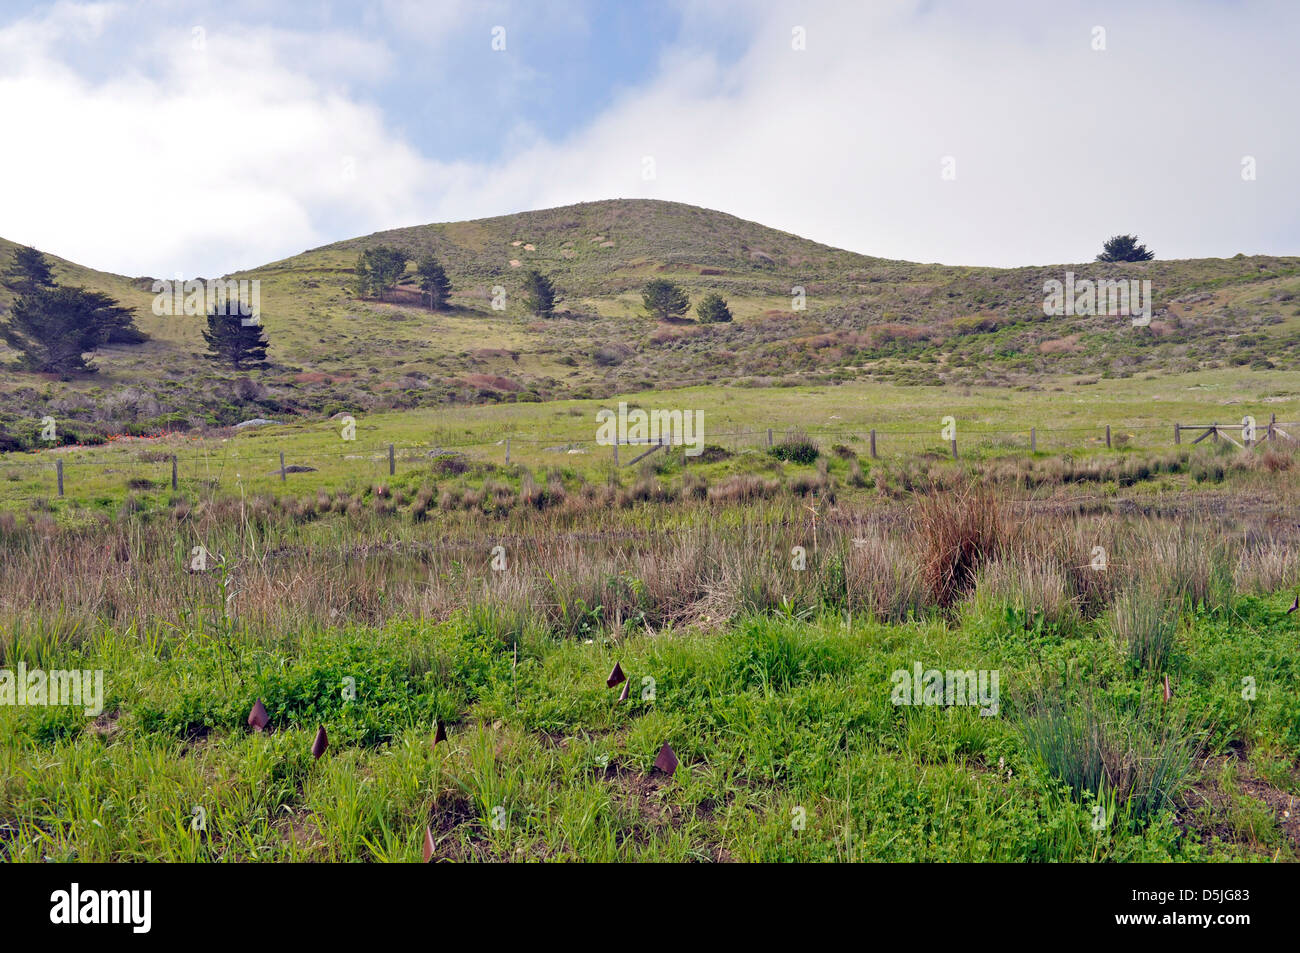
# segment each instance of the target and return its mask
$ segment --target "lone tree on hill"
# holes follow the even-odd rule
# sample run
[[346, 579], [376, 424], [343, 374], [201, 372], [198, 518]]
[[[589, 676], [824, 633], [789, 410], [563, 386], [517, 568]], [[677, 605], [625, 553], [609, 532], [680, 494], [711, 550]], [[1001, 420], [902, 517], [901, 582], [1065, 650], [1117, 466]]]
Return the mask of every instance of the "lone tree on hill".
[[267, 367], [266, 354], [269, 343], [259, 319], [253, 318], [250, 310], [240, 302], [232, 302], [224, 310], [214, 306], [207, 315], [207, 327], [202, 333], [208, 348], [207, 357], [214, 362], [227, 364], [237, 371], [252, 368]]
[[642, 292], [644, 307], [649, 314], [661, 321], [666, 321], [680, 318], [686, 313], [690, 304], [688, 295], [674, 283], [666, 279], [653, 279], [645, 285]]
[[1131, 235], [1116, 235], [1107, 240], [1104, 244], [1102, 253], [1097, 256], [1096, 260], [1100, 262], [1133, 262], [1148, 261], [1154, 259], [1154, 252], [1150, 251], [1143, 245], [1139, 244], [1137, 236]]
[[441, 264], [432, 256], [424, 256], [417, 264], [417, 273], [419, 277], [419, 286], [421, 290], [429, 299], [429, 306], [431, 310], [441, 310], [446, 304], [451, 292], [451, 284]]
[[696, 312], [700, 323], [723, 323], [732, 321], [732, 316], [726, 301], [719, 294], [710, 292], [697, 305]]
[[529, 312], [537, 316], [547, 318], [551, 317], [554, 311], [556, 292], [553, 284], [549, 278], [535, 269], [531, 269], [523, 274], [524, 290], [524, 303]]
[[399, 249], [389, 246], [375, 246], [364, 250], [358, 257], [355, 270], [354, 291], [360, 297], [382, 298], [395, 287], [403, 275], [409, 256]]
[[15, 296], [6, 322], [0, 325], [0, 339], [20, 353], [23, 366], [33, 371], [66, 375], [81, 371], [95, 371], [95, 366], [85, 357], [107, 343], [138, 343], [147, 337], [134, 326], [134, 313], [107, 294], [73, 286], [60, 286], [53, 280], [51, 263], [36, 249], [28, 247], [18, 251], [0, 281]]

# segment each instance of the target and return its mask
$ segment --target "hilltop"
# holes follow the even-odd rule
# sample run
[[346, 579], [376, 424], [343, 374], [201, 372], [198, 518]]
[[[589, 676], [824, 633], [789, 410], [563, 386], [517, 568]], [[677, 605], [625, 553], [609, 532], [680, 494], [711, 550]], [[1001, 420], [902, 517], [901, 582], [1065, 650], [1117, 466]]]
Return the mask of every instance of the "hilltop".
[[[344, 240], [227, 277], [261, 280], [263, 317], [272, 340], [272, 369], [248, 376], [216, 370], [203, 359], [199, 319], [151, 314], [151, 278], [115, 276], [59, 259], [56, 277], [109, 292], [137, 310], [139, 327], [152, 337], [146, 345], [104, 349], [96, 376], [61, 383], [5, 367], [3, 427], [25, 431], [23, 421], [51, 412], [84, 422], [84, 431], [226, 424], [250, 417], [485, 402], [605, 396], [630, 390], [712, 383], [763, 386], [865, 379], [903, 384], [991, 384], [1027, 388], [1071, 386], [1105, 377], [1160, 375], [1229, 366], [1294, 369], [1300, 353], [1300, 259], [1258, 256], [1113, 265], [1086, 263], [1004, 269], [919, 264], [859, 255], [705, 208], [653, 200], [610, 200], [469, 221], [402, 228]], [[420, 306], [411, 266], [405, 284], [385, 302], [357, 300], [347, 288], [359, 251], [383, 243], [441, 259], [453, 284], [452, 310], [433, 314]], [[1134, 328], [1126, 318], [1044, 316], [1043, 283], [1069, 271], [1088, 277], [1150, 279], [1156, 308], [1150, 327]], [[659, 324], [643, 315], [638, 289], [650, 277], [666, 277], [682, 285], [693, 299], [713, 290], [727, 297], [737, 321], [730, 325]], [[524, 313], [516, 295], [522, 270], [534, 267], [550, 275], [561, 293], [556, 318], [544, 322]], [[508, 291], [505, 311], [490, 306], [496, 285]], [[794, 288], [803, 288], [805, 308], [796, 310]], [[0, 240], [0, 258], [9, 258], [13, 245]]]

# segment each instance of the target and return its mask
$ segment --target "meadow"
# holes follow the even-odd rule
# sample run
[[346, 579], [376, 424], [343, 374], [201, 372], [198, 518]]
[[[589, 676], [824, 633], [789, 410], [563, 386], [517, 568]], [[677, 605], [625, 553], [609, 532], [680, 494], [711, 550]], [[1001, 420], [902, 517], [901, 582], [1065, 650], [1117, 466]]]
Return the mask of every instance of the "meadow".
[[[1162, 380], [1167, 405], [1128, 381], [1090, 386], [1097, 399], [1071, 406], [1057, 393], [948, 392], [965, 450], [957, 462], [907, 409], [919, 396], [859, 385], [772, 394], [725, 388], [686, 396], [740, 423], [761, 409], [776, 431], [771, 451], [760, 430], [690, 461], [676, 448], [615, 468], [606, 448], [575, 455], [515, 440], [509, 465], [499, 440], [524, 431], [589, 443], [595, 404], [489, 406], [447, 418], [423, 412], [358, 421], [357, 443], [379, 459], [347, 460], [336, 420], [213, 436], [192, 452], [223, 463], [170, 489], [167, 440], [68, 450], [67, 496], [8, 479], [0, 516], [2, 665], [105, 671], [104, 711], [0, 706], [0, 848], [8, 860], [1004, 860], [1008, 861], [1293, 860], [1300, 845], [1298, 613], [1288, 613], [1299, 577], [1295, 448], [1284, 438], [1246, 452], [1223, 439], [1174, 446], [1168, 418], [1235, 414], [1262, 395], [1231, 375]], [[916, 672], [998, 673], [996, 713], [940, 695], [896, 704], [898, 680]], [[872, 460], [865, 449], [863, 404], [919, 433]], [[1075, 411], [1072, 448], [1026, 448], [1028, 421]], [[383, 441], [422, 447], [387, 472]], [[279, 478], [278, 451], [321, 468]], [[48, 453], [5, 456], [0, 473], [29, 462]], [[262, 701], [268, 730], [250, 729], [249, 712]], [[673, 771], [655, 765], [666, 743], [679, 762]], [[1098, 430], [1113, 419], [1110, 450]], [[628, 681], [607, 685], [616, 664]]]
[[[146, 430], [125, 439], [84, 438], [81, 419], [55, 417], [59, 445], [40, 441], [40, 418], [24, 420], [25, 436], [39, 451], [0, 455], [0, 508], [21, 511], [36, 503], [67, 520], [114, 513], [128, 498], [159, 505], [170, 499], [171, 456], [177, 456], [178, 484], [191, 500], [213, 493], [311, 494], [320, 489], [365, 493], [376, 483], [399, 485], [441, 453], [462, 455], [469, 462], [506, 466], [506, 440], [510, 441], [510, 463], [537, 470], [555, 469], [593, 481], [607, 479], [614, 463], [612, 448], [596, 444], [596, 413], [625, 401], [631, 409], [703, 409], [705, 443], [730, 455], [722, 462], [697, 457], [697, 472], [710, 478], [757, 472], [773, 478], [781, 466], [766, 453], [769, 429], [776, 440], [795, 429], [815, 435], [827, 446], [847, 445], [871, 468], [870, 432], [876, 429], [878, 461], [895, 464], [950, 454], [941, 419], [953, 416], [961, 457], [970, 460], [1017, 454], [1041, 462], [1057, 458], [1082, 460], [1175, 450], [1175, 423], [1238, 425], [1249, 414], [1263, 431], [1271, 419], [1300, 422], [1300, 397], [1291, 372], [1219, 369], [1148, 377], [1111, 378], [1063, 377], [1036, 387], [959, 386], [898, 386], [883, 382], [853, 381], [827, 385], [760, 388], [728, 385], [634, 392], [609, 399], [493, 404], [367, 413], [354, 409], [352, 439], [344, 439], [343, 411], [331, 419], [274, 414], [272, 425], [187, 432]], [[66, 501], [57, 498], [56, 462], [64, 461]], [[280, 452], [288, 465], [313, 468], [280, 480]], [[389, 476], [388, 446], [394, 446], [395, 480]], [[623, 447], [620, 469], [639, 451]], [[1181, 437], [1188, 446], [1201, 432], [1196, 430]], [[1106, 427], [1111, 427], [1112, 448], [1106, 448]]]

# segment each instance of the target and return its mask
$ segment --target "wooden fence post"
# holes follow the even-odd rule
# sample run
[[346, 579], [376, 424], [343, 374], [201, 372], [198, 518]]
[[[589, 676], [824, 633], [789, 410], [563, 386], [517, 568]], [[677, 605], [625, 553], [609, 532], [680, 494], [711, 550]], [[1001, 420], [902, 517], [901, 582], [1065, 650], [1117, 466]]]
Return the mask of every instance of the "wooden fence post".
[[1111, 449], [1112, 445], [1111, 434], [1111, 426], [1107, 423], [1105, 431], [1105, 435], [1106, 445], [1107, 449]]
[[510, 439], [508, 436], [505, 440], [505, 461], [508, 465], [510, 462]]
[[390, 476], [395, 475], [395, 449], [394, 444], [390, 443], [388, 447], [388, 459]]
[[1036, 452], [1036, 428], [1031, 428], [1030, 435], [1031, 449], [1031, 453]]
[[64, 494], [63, 461], [61, 459], [56, 461], [56, 467], [58, 491], [58, 496], [63, 498]]
[[618, 444], [617, 438], [613, 444], [613, 460], [615, 467], [619, 466], [619, 457]]
[[875, 429], [870, 430], [870, 453], [871, 459], [878, 459], [877, 451], [876, 438], [877, 433]]
[[951, 448], [952, 456], [954, 460], [958, 459], [957, 441], [955, 437], [951, 441]]
[[171, 482], [172, 490], [175, 491], [178, 489], [178, 462], [177, 455], [173, 454], [171, 458]]
[[773, 446], [773, 432], [772, 428], [768, 428], [767, 433], [767, 445], [769, 449]]
[[1270, 422], [1268, 427], [1267, 440], [1272, 442], [1275, 438], [1275, 433], [1276, 415], [1274, 412], [1271, 416]]
[[1174, 428], [1174, 441], [1176, 445], [1181, 444], [1181, 427], [1179, 423], [1175, 423]]
[[284, 455], [283, 451], [279, 451], [280, 465], [280, 473], [282, 481], [283, 482], [287, 480], [287, 474], [285, 468]]

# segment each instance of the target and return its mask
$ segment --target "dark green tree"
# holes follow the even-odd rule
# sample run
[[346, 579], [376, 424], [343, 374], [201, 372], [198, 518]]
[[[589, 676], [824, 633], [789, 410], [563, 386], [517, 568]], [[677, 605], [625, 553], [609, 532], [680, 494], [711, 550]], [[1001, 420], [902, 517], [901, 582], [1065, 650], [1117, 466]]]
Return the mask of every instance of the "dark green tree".
[[399, 249], [389, 246], [376, 246], [365, 250], [359, 255], [355, 269], [354, 290], [359, 297], [382, 298], [395, 287], [403, 275], [409, 256]]
[[523, 292], [525, 306], [531, 314], [546, 318], [551, 317], [554, 311], [556, 292], [553, 284], [549, 278], [533, 268], [523, 275], [524, 288]]
[[55, 283], [49, 261], [36, 249], [26, 248], [18, 251], [0, 281], [15, 296], [7, 320], [0, 325], [0, 339], [20, 353], [23, 366], [34, 371], [66, 375], [76, 372], [95, 370], [94, 363], [86, 358], [105, 343], [137, 343], [146, 337], [134, 326], [134, 313], [107, 294], [73, 286], [60, 286]]
[[416, 270], [419, 277], [419, 286], [423, 294], [428, 297], [430, 310], [441, 310], [446, 304], [449, 298], [451, 290], [451, 284], [441, 264], [431, 256], [425, 256], [418, 261]]
[[698, 304], [696, 310], [700, 323], [722, 323], [732, 321], [732, 316], [726, 301], [719, 294], [710, 292]]
[[52, 266], [42, 252], [29, 246], [16, 249], [13, 259], [0, 278], [0, 283], [15, 295], [32, 294], [42, 288], [53, 288], [56, 284], [52, 274]]
[[651, 316], [663, 321], [681, 318], [689, 308], [690, 302], [687, 293], [668, 279], [653, 279], [645, 285], [642, 292], [644, 307]]
[[217, 363], [227, 364], [236, 370], [266, 367], [266, 354], [269, 343], [259, 317], [254, 318], [250, 309], [241, 302], [230, 302], [224, 310], [213, 306], [207, 316], [207, 327], [202, 333], [208, 348], [208, 358]]
[[1100, 262], [1133, 262], [1148, 261], [1154, 259], [1154, 253], [1150, 251], [1143, 245], [1139, 244], [1137, 236], [1129, 235], [1116, 235], [1107, 240], [1104, 244], [1102, 253], [1097, 256], [1096, 260]]

